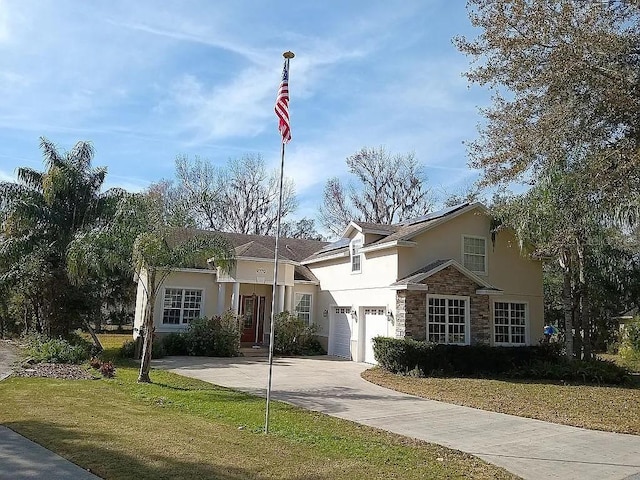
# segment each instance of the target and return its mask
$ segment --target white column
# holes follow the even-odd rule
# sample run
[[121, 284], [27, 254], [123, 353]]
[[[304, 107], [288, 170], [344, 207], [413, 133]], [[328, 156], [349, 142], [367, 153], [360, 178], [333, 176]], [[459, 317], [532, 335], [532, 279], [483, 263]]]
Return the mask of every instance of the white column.
[[285, 286], [283, 285], [279, 285], [278, 288], [278, 298], [277, 296], [278, 303], [278, 307], [276, 311], [276, 313], [280, 313], [284, 311], [285, 299]]
[[240, 294], [240, 283], [238, 282], [234, 282], [233, 286], [232, 295], [232, 310], [235, 315], [239, 312]]
[[217, 308], [217, 312], [218, 316], [223, 314], [225, 310], [226, 292], [226, 283], [220, 282], [222, 283], [218, 283], [218, 287]]
[[289, 286], [285, 286], [285, 299], [284, 310], [291, 312], [293, 311], [293, 287]]

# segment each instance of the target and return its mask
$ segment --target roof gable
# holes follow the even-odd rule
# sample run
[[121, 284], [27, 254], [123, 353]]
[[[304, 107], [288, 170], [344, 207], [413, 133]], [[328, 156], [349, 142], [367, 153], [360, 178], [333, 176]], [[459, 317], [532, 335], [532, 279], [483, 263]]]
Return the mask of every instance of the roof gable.
[[431, 263], [416, 271], [406, 277], [395, 282], [390, 287], [400, 289], [408, 288], [416, 285], [416, 289], [420, 289], [419, 285], [427, 278], [449, 267], [455, 268], [462, 274], [480, 286], [482, 291], [498, 293], [502, 291], [487, 282], [486, 280], [472, 272], [452, 259], [442, 259]]

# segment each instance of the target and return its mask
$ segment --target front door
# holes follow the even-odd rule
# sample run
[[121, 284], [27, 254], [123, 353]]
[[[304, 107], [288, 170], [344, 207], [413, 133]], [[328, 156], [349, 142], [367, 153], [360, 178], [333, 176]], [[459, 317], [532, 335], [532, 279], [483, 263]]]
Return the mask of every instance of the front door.
[[264, 318], [265, 308], [265, 302], [266, 298], [263, 296], [250, 295], [252, 296], [241, 296], [240, 309], [240, 313], [243, 329], [242, 328], [241, 342], [252, 343], [261, 343], [263, 335]]

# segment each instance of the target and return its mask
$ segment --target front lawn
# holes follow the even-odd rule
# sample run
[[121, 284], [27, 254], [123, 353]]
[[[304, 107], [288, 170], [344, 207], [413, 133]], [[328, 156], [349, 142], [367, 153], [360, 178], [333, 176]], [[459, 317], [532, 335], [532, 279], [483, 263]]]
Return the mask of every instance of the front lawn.
[[137, 368], [131, 362], [118, 365], [117, 378], [73, 381], [52, 379], [11, 377], [0, 384], [0, 423], [22, 434], [104, 478], [112, 479], [149, 478], [157, 479], [202, 478], [230, 479], [251, 478], [303, 479], [446, 478], [514, 478], [509, 473], [466, 454], [406, 438], [276, 402], [272, 405], [271, 434], [266, 437], [262, 432], [264, 417], [264, 399], [218, 387], [163, 371], [152, 371], [153, 384], [136, 384]]
[[374, 368], [363, 372], [362, 377], [375, 384], [398, 391], [434, 400], [557, 423], [613, 432], [640, 434], [640, 388], [580, 385], [565, 385], [556, 383], [535, 381], [479, 379], [475, 378], [417, 378], [393, 374], [379, 368]]

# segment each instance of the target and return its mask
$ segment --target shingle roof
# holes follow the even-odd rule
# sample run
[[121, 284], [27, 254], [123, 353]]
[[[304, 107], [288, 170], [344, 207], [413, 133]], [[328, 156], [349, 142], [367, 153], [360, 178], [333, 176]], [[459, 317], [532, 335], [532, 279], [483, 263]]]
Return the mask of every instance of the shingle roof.
[[[364, 230], [373, 230], [383, 232], [388, 232], [388, 234], [377, 240], [371, 243], [366, 244], [365, 247], [389, 243], [400, 240], [407, 240], [437, 221], [471, 205], [468, 203], [463, 203], [416, 218], [407, 220], [400, 223], [391, 225], [357, 221], [351, 222]], [[342, 238], [331, 244], [326, 245], [322, 250], [316, 252], [305, 260], [309, 261], [316, 260], [335, 255], [339, 253], [348, 251], [348, 247], [350, 239], [346, 238]]]
[[305, 266], [301, 265], [295, 265], [294, 270], [294, 280], [299, 280], [310, 281], [319, 283], [318, 278], [312, 273], [310, 269]]
[[400, 224], [394, 224], [392, 225], [375, 223], [369, 222], [353, 221], [354, 224], [358, 226], [363, 230], [371, 230], [382, 231], [392, 233], [396, 231], [400, 228]]
[[440, 259], [442, 260], [437, 260], [427, 265], [412, 273], [408, 276], [393, 283], [391, 286], [402, 286], [407, 285], [418, 282], [422, 280], [423, 274], [427, 273], [436, 269], [442, 265], [450, 261], [452, 259]]
[[[271, 236], [266, 236], [192, 229], [177, 229], [171, 236], [173, 243], [181, 243], [197, 235], [218, 235], [227, 240], [236, 250], [236, 256], [241, 257], [248, 257], [269, 259], [273, 259], [275, 248], [275, 237]], [[279, 259], [286, 259], [298, 262], [318, 251], [324, 247], [329, 243], [322, 241], [281, 237], [279, 240]]]

